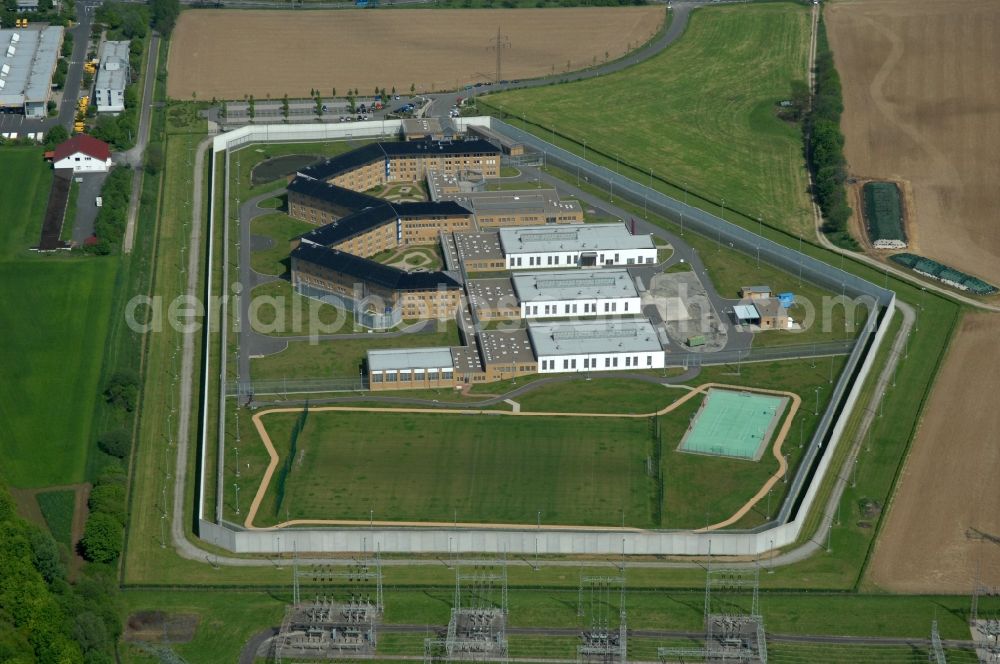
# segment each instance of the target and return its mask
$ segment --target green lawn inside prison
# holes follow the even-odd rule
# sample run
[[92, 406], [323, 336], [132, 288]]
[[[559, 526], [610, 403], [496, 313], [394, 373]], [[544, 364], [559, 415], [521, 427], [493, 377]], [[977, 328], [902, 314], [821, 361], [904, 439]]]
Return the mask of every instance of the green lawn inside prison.
[[[537, 523], [540, 511], [542, 523], [570, 525], [621, 525], [623, 509], [627, 526], [652, 526], [651, 496], [655, 490], [654, 479], [647, 475], [647, 459], [653, 452], [648, 418], [578, 418], [416, 413], [313, 411], [308, 415], [287, 480], [280, 518], [275, 513], [276, 483], [273, 479], [255, 524], [262, 525], [291, 518], [379, 520], [443, 522]], [[265, 416], [266, 427], [282, 458], [287, 454], [296, 414], [277, 413]]]
[[743, 391], [713, 389], [709, 390], [701, 408], [695, 415], [690, 428], [682, 440], [680, 449], [687, 452], [750, 459], [759, 459], [778, 424], [787, 398]]
[[[689, 528], [727, 518], [750, 498], [776, 468], [774, 460], [751, 464], [724, 457], [680, 454], [675, 449], [702, 399], [699, 395], [659, 418], [656, 425], [650, 417], [568, 417], [473, 414], [342, 411], [311, 411], [299, 437], [279, 509], [277, 475], [270, 483], [254, 525], [264, 526], [291, 519], [329, 519], [479, 523], [511, 523], [598, 526], [627, 526], [645, 528]], [[283, 466], [289, 453], [295, 413], [267, 413], [263, 420]], [[241, 482], [255, 492], [267, 462], [263, 446], [243, 446], [241, 459], [249, 463]], [[663, 406], [681, 395], [663, 395]]]

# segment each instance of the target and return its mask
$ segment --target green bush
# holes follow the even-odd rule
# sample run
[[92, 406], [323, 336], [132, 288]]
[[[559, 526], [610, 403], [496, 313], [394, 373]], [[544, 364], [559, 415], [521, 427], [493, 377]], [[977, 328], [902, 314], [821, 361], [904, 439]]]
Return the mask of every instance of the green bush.
[[107, 403], [123, 409], [128, 412], [132, 412], [137, 404], [139, 381], [138, 376], [133, 370], [120, 370], [109, 378], [104, 391], [104, 396]]
[[101, 190], [103, 202], [95, 221], [95, 233], [97, 240], [96, 244], [89, 246], [88, 250], [98, 254], [105, 255], [116, 251], [121, 242], [127, 222], [127, 215], [131, 184], [131, 172], [128, 168], [119, 166], [113, 169], [107, 178]]
[[113, 483], [99, 484], [92, 489], [88, 502], [89, 509], [94, 513], [99, 512], [112, 516], [120, 525], [124, 526], [127, 518], [125, 486]]
[[122, 459], [126, 458], [130, 452], [131, 444], [131, 437], [128, 429], [120, 428], [101, 434], [98, 438], [98, 446], [104, 453], [117, 458]]
[[124, 531], [122, 525], [113, 515], [102, 512], [96, 512], [91, 514], [86, 523], [81, 545], [83, 554], [87, 560], [100, 563], [112, 563], [120, 556]]

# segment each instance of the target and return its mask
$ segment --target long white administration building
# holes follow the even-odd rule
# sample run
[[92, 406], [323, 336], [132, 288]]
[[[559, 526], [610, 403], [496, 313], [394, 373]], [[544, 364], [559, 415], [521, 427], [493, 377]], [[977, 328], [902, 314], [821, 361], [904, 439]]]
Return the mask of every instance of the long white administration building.
[[528, 334], [537, 359], [539, 373], [554, 373], [640, 369], [662, 369], [665, 365], [665, 353], [655, 329], [646, 318], [564, 323], [528, 323]]
[[510, 278], [520, 309], [520, 317], [525, 319], [552, 317], [638, 314], [641, 310], [640, 297], [632, 278], [626, 269], [603, 269], [521, 273], [516, 273]]
[[499, 229], [499, 241], [508, 269], [622, 266], [656, 263], [657, 251], [650, 235], [632, 235], [624, 223], [604, 224], [576, 224], [562, 227], [544, 226], [508, 227]]

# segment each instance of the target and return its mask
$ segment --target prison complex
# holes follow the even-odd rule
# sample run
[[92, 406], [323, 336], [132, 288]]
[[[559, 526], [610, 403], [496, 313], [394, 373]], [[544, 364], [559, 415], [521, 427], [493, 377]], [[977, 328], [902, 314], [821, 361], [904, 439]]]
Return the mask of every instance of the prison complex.
[[[640, 295], [625, 266], [654, 264], [658, 252], [650, 236], [633, 236], [624, 223], [583, 225], [583, 210], [576, 201], [561, 201], [555, 190], [487, 191], [484, 184], [499, 176], [502, 149], [485, 140], [444, 141], [409, 135], [414, 141], [372, 143], [299, 170], [287, 185], [289, 215], [317, 226], [291, 242], [291, 281], [297, 292], [352, 311], [359, 325], [389, 329], [404, 320], [457, 319], [464, 345], [453, 347], [369, 351], [366, 371], [372, 390], [445, 387], [502, 380], [540, 372], [663, 368], [665, 355], [655, 329], [641, 314]], [[438, 269], [408, 270], [374, 260], [415, 244], [440, 246], [443, 264]], [[429, 200], [401, 202], [375, 197], [370, 190], [398, 183], [426, 183]], [[491, 319], [526, 320], [526, 326], [511, 330], [484, 330], [478, 321]], [[568, 316], [616, 318], [578, 323], [554, 322], [546, 324], [533, 320]], [[468, 279], [469, 271], [517, 271], [508, 278]]]

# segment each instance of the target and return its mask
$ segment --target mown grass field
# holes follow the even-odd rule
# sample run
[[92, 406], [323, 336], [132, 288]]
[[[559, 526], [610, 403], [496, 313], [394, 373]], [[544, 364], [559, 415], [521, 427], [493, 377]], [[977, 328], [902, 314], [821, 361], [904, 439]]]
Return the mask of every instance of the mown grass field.
[[[367, 519], [373, 509], [375, 519], [450, 522], [456, 517], [465, 522], [535, 523], [540, 510], [544, 523], [578, 525], [620, 525], [623, 509], [627, 525], [651, 526], [650, 496], [654, 481], [646, 475], [646, 459], [653, 451], [647, 418], [559, 418], [416, 414], [313, 412], [309, 414], [288, 479], [280, 518], [315, 518]], [[295, 414], [267, 415], [265, 422], [272, 439], [286, 455]], [[262, 507], [261, 517], [272, 523], [276, 516], [273, 499]], [[277, 483], [271, 482], [272, 497]]]
[[726, 206], [798, 233], [813, 228], [806, 195], [807, 180], [799, 128], [776, 117], [777, 102], [788, 98], [792, 79], [805, 80], [810, 33], [808, 8], [790, 3], [768, 3], [760, 5], [704, 8], [694, 12], [684, 37], [657, 57], [621, 72], [587, 81], [491, 95], [480, 100], [481, 105], [523, 118], [582, 143], [586, 139], [590, 158], [599, 150], [608, 158], [602, 162], [614, 168], [615, 157], [677, 183], [687, 183], [689, 189], [715, 201], [725, 198]]
[[52, 176], [50, 166], [42, 160], [41, 148], [4, 148], [0, 150], [0, 200], [5, 204], [0, 233], [0, 280], [5, 290], [4, 306], [0, 308], [0, 330], [4, 331], [0, 352], [0, 419], [5, 424], [0, 441], [0, 453], [4, 458], [0, 473], [12, 486], [26, 488], [72, 483], [84, 480], [96, 400], [100, 391], [100, 378], [110, 306], [118, 260], [114, 258], [55, 256], [37, 256], [27, 250], [37, 243]]

